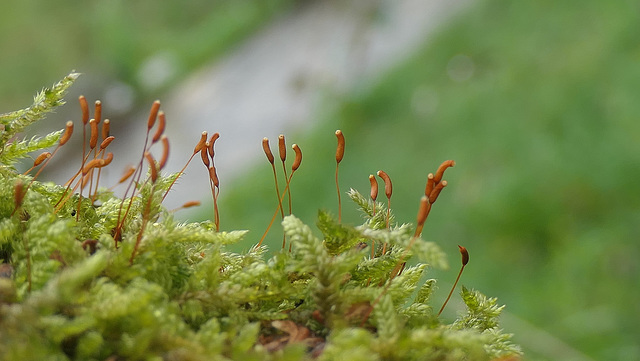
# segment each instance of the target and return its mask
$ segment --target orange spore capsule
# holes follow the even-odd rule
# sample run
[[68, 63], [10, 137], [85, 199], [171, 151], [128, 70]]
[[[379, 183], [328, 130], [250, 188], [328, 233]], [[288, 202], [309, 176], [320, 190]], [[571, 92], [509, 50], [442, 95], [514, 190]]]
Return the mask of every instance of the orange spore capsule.
[[148, 121], [147, 128], [148, 132], [154, 125], [155, 124], [160, 106], [160, 101], [156, 99], [152, 105], [149, 116]]
[[203, 164], [207, 167], [211, 166], [210, 165], [210, 161], [208, 155], [207, 149], [209, 145], [209, 142], [206, 142], [204, 148], [203, 146], [200, 152], [200, 153]]
[[417, 224], [422, 226], [425, 222], [427, 218], [430, 208], [430, 204], [428, 200], [428, 197], [424, 196], [421, 199], [420, 206], [417, 217]]
[[156, 143], [161, 137], [164, 133], [166, 126], [166, 120], [165, 115], [163, 111], [159, 111], [158, 114], [158, 120], [159, 120], [157, 129], [156, 130], [152, 139], [152, 143]]
[[425, 189], [425, 191], [424, 195], [428, 197], [431, 193], [435, 185], [435, 177], [433, 173], [429, 173]]
[[109, 137], [110, 135], [110, 121], [109, 119], [105, 119], [102, 124], [102, 138], [103, 140]]
[[219, 188], [219, 180], [217, 174], [217, 172], [215, 166], [213, 166], [207, 169], [209, 169], [210, 180], [211, 179], [213, 183], [216, 188]]
[[279, 144], [279, 154], [282, 162], [284, 162], [286, 159], [286, 151], [285, 138], [283, 134], [280, 134], [278, 138]]
[[387, 173], [381, 170], [380, 169], [377, 173], [377, 175], [382, 179], [383, 179], [385, 186], [385, 194], [387, 198], [391, 198], [392, 192], [392, 183], [390, 178]]
[[345, 139], [343, 134], [341, 130], [336, 130], [335, 134], [337, 138], [338, 146], [337, 144], [336, 157], [336, 163], [340, 163], [344, 156], [345, 148]]
[[112, 162], [113, 158], [114, 157], [112, 152], [108, 152], [106, 156], [103, 160], [104, 160], [104, 163], [99, 166], [100, 168], [108, 165]]
[[49, 152], [44, 152], [38, 156], [35, 160], [33, 166], [35, 167], [39, 165], [45, 161], [46, 159], [50, 158], [52, 154]]
[[150, 175], [151, 180], [154, 184], [156, 182], [158, 175], [158, 170], [157, 170], [155, 161], [152, 156], [149, 152], [145, 152], [144, 156], [148, 163], [149, 163]]
[[80, 96], [79, 97], [79, 101], [82, 113], [82, 122], [85, 126], [89, 120], [90, 115], [89, 114], [89, 107], [86, 98], [82, 95]]
[[292, 147], [295, 153], [295, 157], [294, 161], [292, 165], [292, 171], [296, 171], [299, 167], [301, 163], [302, 159], [302, 154], [301, 150], [297, 144], [293, 144]]
[[17, 179], [14, 188], [15, 192], [14, 197], [14, 201], [16, 208], [16, 209], [22, 205], [24, 198], [25, 193], [24, 184], [22, 180], [21, 179]]
[[262, 143], [263, 149], [268, 160], [271, 164], [274, 164], [274, 157], [270, 149], [269, 142], [268, 138], [264, 137], [266, 138], [263, 138]]
[[60, 139], [59, 144], [61, 146], [65, 144], [70, 139], [73, 132], [74, 125], [72, 121], [67, 121], [65, 130], [63, 134]]
[[443, 188], [447, 186], [447, 181], [442, 181], [437, 184], [429, 196], [429, 200], [433, 205], [437, 199]]
[[188, 208], [202, 205], [200, 201], [189, 201], [185, 203], [180, 207], [183, 208]]
[[89, 122], [91, 132], [90, 136], [90, 140], [89, 144], [91, 149], [93, 149], [96, 147], [98, 139], [98, 123], [96, 119], [91, 119]]
[[374, 201], [377, 199], [378, 191], [378, 185], [377, 180], [376, 180], [374, 175], [369, 175], [369, 178], [371, 186], [370, 196], [373, 201]]
[[462, 258], [462, 265], [463, 267], [467, 265], [469, 261], [469, 256], [468, 252], [465, 247], [458, 245]]
[[165, 166], [168, 160], [169, 152], [169, 141], [167, 135], [162, 135], [161, 140], [163, 147], [163, 151], [161, 159], [159, 163], [159, 169], [164, 169]]
[[109, 136], [103, 140], [100, 145], [100, 148], [101, 150], [106, 149], [115, 138], [114, 136]]
[[101, 102], [100, 100], [96, 100], [95, 103], [95, 108], [94, 117], [97, 121], [99, 124], [101, 120], [102, 107]]
[[206, 144], [208, 133], [205, 131], [204, 130], [201, 134], [201, 138], [194, 149], [193, 153], [194, 155], [202, 149]]
[[220, 136], [220, 134], [216, 132], [216, 133], [213, 134], [209, 140], [207, 148], [208, 153], [212, 160], [214, 157], [214, 146], [216, 141]]
[[89, 173], [90, 170], [94, 168], [98, 168], [104, 164], [105, 160], [103, 159], [92, 159], [92, 160], [85, 164], [85, 165], [82, 170], [82, 172], [83, 176]]
[[134, 167], [130, 166], [123, 175], [120, 179], [118, 183], [122, 183], [124, 182], [134, 174], [136, 169]]

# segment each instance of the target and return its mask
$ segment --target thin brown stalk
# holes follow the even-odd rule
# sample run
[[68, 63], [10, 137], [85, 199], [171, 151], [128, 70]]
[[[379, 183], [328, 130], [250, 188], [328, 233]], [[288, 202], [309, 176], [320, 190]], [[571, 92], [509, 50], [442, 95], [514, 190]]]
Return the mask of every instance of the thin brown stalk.
[[201, 137], [199, 141], [196, 145], [191, 156], [183, 167], [178, 173], [167, 189], [162, 198], [164, 200], [173, 186], [177, 180], [184, 172], [192, 160], [202, 149], [206, 145], [208, 133], [206, 131], [202, 131]]
[[[282, 219], [284, 219], [284, 211], [282, 207], [277, 175], [276, 168], [274, 162], [275, 159], [271, 151], [268, 138], [264, 137], [262, 141], [263, 150], [272, 168], [274, 179], [276, 193], [278, 202], [279, 202], [279, 207]], [[283, 234], [283, 238], [282, 249], [284, 249], [286, 245], [286, 236], [287, 235]]]
[[341, 223], [342, 209], [341, 195], [340, 191], [338, 174], [339, 172], [339, 165], [342, 160], [344, 156], [345, 148], [345, 139], [343, 134], [341, 130], [336, 130], [335, 134], [337, 138], [336, 161], [335, 181], [338, 199], [338, 222]]
[[26, 189], [28, 190], [32, 184], [40, 174], [46, 166], [51, 159], [64, 144], [68, 142], [73, 132], [73, 122], [69, 120], [66, 124], [66, 127], [59, 141], [58, 145], [51, 154], [50, 156], [47, 156], [44, 162], [40, 168], [33, 177], [30, 182]]
[[[390, 216], [392, 189], [392, 183], [390, 178], [386, 172], [380, 170], [376, 173], [383, 181], [385, 186], [385, 194], [388, 200], [387, 204], [386, 223], [386, 228], [390, 228]], [[384, 255], [388, 246], [386, 242], [383, 245], [382, 254]]]
[[217, 231], [220, 231], [220, 220], [218, 204], [219, 186], [219, 181], [216, 169], [213, 164], [209, 169], [210, 177], [210, 181], [212, 185], [211, 189], [212, 191], [213, 202], [214, 210], [214, 222]]
[[450, 291], [444, 303], [438, 313], [438, 317], [442, 313], [450, 298], [462, 274], [465, 267], [469, 260], [469, 256], [468, 252], [465, 247], [460, 246], [458, 245], [462, 258], [462, 265], [453, 286]]
[[280, 199], [279, 200], [278, 205], [267, 228], [261, 238], [257, 245], [254, 247], [256, 248], [260, 247], [266, 237], [276, 218], [282, 207], [281, 205], [283, 199], [286, 194], [287, 190], [288, 190], [291, 179], [293, 177], [293, 173], [287, 180], [287, 182], [284, 190]]
[[290, 188], [291, 179], [300, 165], [302, 160], [302, 153], [298, 145], [294, 144], [292, 147], [296, 153], [296, 157], [293, 164], [292, 169], [291, 175], [286, 179], [286, 185], [281, 197], [279, 200], [278, 205], [267, 228], [264, 233], [259, 242], [255, 247], [260, 247], [273, 224], [277, 215], [280, 211], [282, 207], [282, 201], [285, 195]]
[[25, 175], [32, 171], [34, 169], [39, 165], [43, 163], [46, 159], [50, 158], [52, 154], [49, 152], [42, 152], [34, 161], [33, 166], [23, 173], [23, 175]]
[[[153, 195], [155, 188], [155, 182], [152, 186], [151, 194], [150, 195], [145, 206], [145, 209], [143, 213], [142, 222], [140, 230], [137, 236], [135, 245], [129, 260], [129, 265], [131, 266], [138, 251], [148, 221]], [[121, 228], [120, 231], [121, 233]]]
[[[279, 153], [282, 164], [283, 171], [285, 180], [289, 178], [285, 163], [286, 159], [286, 149], [285, 138], [283, 134], [280, 134], [278, 138], [279, 142]], [[289, 213], [290, 214], [292, 213], [291, 200], [290, 190], [288, 187], [284, 187], [287, 189], [283, 192], [288, 195]]]

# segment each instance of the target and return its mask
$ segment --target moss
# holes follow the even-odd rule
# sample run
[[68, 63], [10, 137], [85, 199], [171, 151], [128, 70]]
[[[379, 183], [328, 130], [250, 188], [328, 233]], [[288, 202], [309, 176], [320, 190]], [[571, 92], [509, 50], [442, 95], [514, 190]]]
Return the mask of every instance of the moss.
[[[420, 231], [407, 224], [395, 224], [393, 212], [382, 203], [372, 202], [353, 189], [348, 194], [366, 217], [363, 224], [355, 227], [339, 222], [327, 211], [319, 211], [318, 224], [323, 238], [317, 238], [311, 228], [293, 215], [282, 218], [285, 246], [269, 257], [261, 244], [243, 253], [230, 252], [227, 247], [245, 237], [245, 231], [219, 232], [215, 220], [196, 223], [178, 223], [162, 205], [162, 200], [180, 174], [163, 174], [163, 164], [146, 152], [130, 179], [130, 188], [121, 199], [103, 187], [96, 189], [101, 168], [108, 165], [107, 148], [85, 149], [87, 159], [80, 174], [70, 180], [68, 187], [38, 181], [39, 170], [33, 175], [18, 175], [12, 165], [27, 153], [15, 150], [28, 145], [28, 153], [55, 146], [55, 142], [26, 142], [16, 139], [25, 122], [43, 118], [50, 109], [37, 97], [33, 108], [0, 116], [4, 126], [0, 170], [0, 245], [4, 259], [0, 281], [0, 352], [9, 359], [101, 360], [105, 359], [254, 360], [342, 359], [431, 360], [487, 360], [520, 353], [498, 326], [500, 307], [477, 291], [462, 290], [469, 312], [450, 324], [436, 315], [430, 299], [436, 280], [421, 281], [432, 267], [446, 267], [443, 253], [437, 244], [420, 239]], [[49, 106], [61, 105], [64, 92], [77, 76], [73, 74], [44, 92]], [[209, 165], [213, 195], [217, 194], [214, 159], [205, 135], [195, 150]], [[151, 111], [148, 134], [163, 115], [155, 105]], [[60, 131], [43, 139], [66, 137]], [[97, 126], [87, 137], [97, 137]], [[430, 207], [425, 196], [421, 204]]]

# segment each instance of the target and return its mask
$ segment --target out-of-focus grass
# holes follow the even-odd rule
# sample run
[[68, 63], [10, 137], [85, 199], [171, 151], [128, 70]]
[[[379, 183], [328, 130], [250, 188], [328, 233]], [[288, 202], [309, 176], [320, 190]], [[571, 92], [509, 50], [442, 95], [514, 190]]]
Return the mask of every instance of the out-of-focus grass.
[[[89, 74], [94, 83], [105, 80], [109, 83], [122, 82], [131, 88], [138, 98], [155, 97], [182, 76], [219, 55], [281, 10], [294, 2], [290, 0], [258, 1], [254, 0], [134, 1], [38, 1], [8, 1], [0, 4], [0, 75], [0, 109], [12, 110], [26, 99], [46, 81], [54, 82], [72, 69]], [[150, 74], [155, 67], [157, 76], [145, 75], [145, 67]], [[92, 84], [105, 89], [108, 84]]]
[[[481, 1], [406, 62], [382, 77], [368, 92], [342, 96], [309, 135], [288, 138], [288, 143], [297, 142], [304, 152], [304, 162], [292, 182], [293, 212], [311, 224], [319, 206], [337, 211], [333, 179], [335, 143], [334, 130], [341, 127], [347, 139], [346, 155], [341, 167], [343, 192], [350, 186], [368, 193], [368, 175], [383, 168], [394, 180], [393, 207], [400, 222], [413, 222], [427, 175], [444, 159], [455, 159], [458, 165], [447, 173], [450, 186], [443, 192], [425, 227], [424, 238], [438, 241], [450, 254], [455, 269], [459, 261], [456, 244], [466, 245], [472, 257], [461, 282], [500, 299], [509, 312], [550, 333], [570, 346], [597, 360], [635, 360], [640, 358], [639, 332], [640, 270], [637, 261], [640, 257], [640, 122], [640, 60], [638, 3], [629, 1], [502, 2]], [[221, 209], [223, 229], [248, 228], [252, 230], [248, 242], [257, 242], [273, 213], [275, 201], [270, 167], [266, 161], [229, 191], [223, 188]], [[523, 330], [512, 330], [531, 359], [570, 359], [560, 350], [550, 350]], [[359, 216], [349, 201], [345, 201], [344, 221], [356, 223]], [[275, 226], [266, 242], [279, 249], [281, 230]], [[434, 273], [443, 280], [454, 278], [454, 270]]]

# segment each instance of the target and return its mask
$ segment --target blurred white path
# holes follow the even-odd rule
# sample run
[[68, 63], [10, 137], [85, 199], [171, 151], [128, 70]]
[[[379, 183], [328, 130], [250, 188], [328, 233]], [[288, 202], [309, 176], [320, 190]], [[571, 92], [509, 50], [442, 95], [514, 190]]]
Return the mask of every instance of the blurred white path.
[[[273, 148], [279, 133], [289, 134], [301, 130], [313, 121], [314, 108], [323, 92], [329, 91], [334, 94], [354, 90], [408, 55], [427, 40], [431, 34], [457, 11], [470, 4], [472, 0], [368, 0], [330, 1], [311, 2], [274, 21], [214, 64], [198, 71], [162, 99], [162, 107], [168, 118], [167, 132], [171, 143], [171, 154], [167, 169], [172, 172], [180, 169], [190, 154], [202, 131], [218, 132], [222, 135], [216, 144], [216, 164], [222, 187], [228, 187], [242, 171], [264, 157], [261, 146], [262, 137], [269, 137]], [[189, 200], [209, 201], [210, 194], [206, 171], [197, 158], [166, 200], [167, 207], [174, 208]], [[118, 146], [130, 148], [124, 156], [116, 154], [116, 158], [138, 157], [141, 145], [116, 134]], [[112, 170], [125, 168], [126, 160], [122, 158], [121, 165], [115, 164], [110, 167], [112, 180], [105, 180], [104, 184], [113, 184], [121, 176]], [[134, 134], [136, 139], [145, 132], [146, 115], [141, 114], [138, 129], [131, 128], [129, 134]]]

